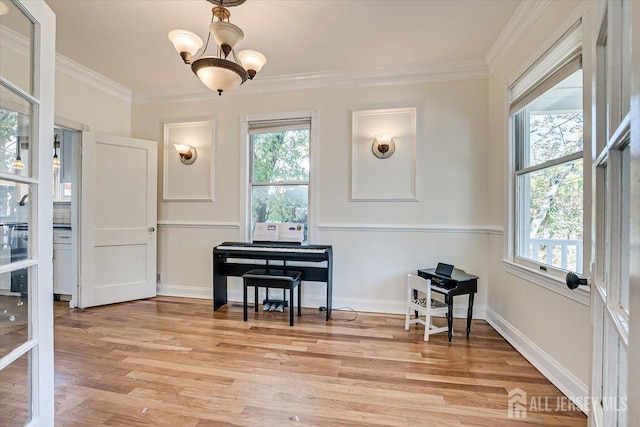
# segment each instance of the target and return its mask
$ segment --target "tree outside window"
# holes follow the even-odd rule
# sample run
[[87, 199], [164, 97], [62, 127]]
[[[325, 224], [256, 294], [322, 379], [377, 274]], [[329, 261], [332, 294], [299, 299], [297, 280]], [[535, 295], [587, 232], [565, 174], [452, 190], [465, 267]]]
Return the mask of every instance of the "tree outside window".
[[516, 138], [517, 226], [516, 238], [517, 256], [544, 265], [561, 269], [582, 272], [583, 240], [583, 163], [582, 159], [583, 141], [582, 83], [582, 71], [577, 71], [536, 99], [515, 115], [514, 122]]
[[252, 133], [251, 138], [252, 161], [251, 188], [251, 200], [252, 230], [257, 222], [270, 222], [279, 223], [288, 222], [304, 224], [304, 240], [307, 241], [308, 223], [309, 175], [309, 127], [302, 129], [271, 130], [263, 133]]

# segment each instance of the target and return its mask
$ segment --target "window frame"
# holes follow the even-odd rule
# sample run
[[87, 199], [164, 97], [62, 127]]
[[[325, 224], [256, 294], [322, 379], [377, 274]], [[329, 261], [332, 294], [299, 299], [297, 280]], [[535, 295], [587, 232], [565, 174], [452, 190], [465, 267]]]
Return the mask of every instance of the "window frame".
[[[242, 186], [242, 193], [240, 199], [240, 239], [244, 241], [251, 241], [252, 205], [252, 190], [254, 186], [266, 186], [279, 185], [286, 186], [303, 184], [308, 186], [307, 244], [314, 244], [317, 240], [317, 221], [316, 216], [317, 208], [315, 184], [317, 180], [318, 114], [316, 110], [305, 110], [292, 112], [274, 113], [250, 114], [241, 116], [241, 151], [240, 155], [241, 165], [240, 169]], [[309, 139], [309, 181], [304, 183], [291, 181], [273, 183], [253, 183], [253, 151], [250, 130], [250, 123], [262, 121], [284, 121], [297, 119], [310, 120]]]
[[[547, 268], [547, 271], [540, 270], [539, 265], [516, 256], [516, 228], [518, 219], [516, 215], [517, 204], [516, 149], [514, 142], [515, 129], [513, 117], [515, 112], [511, 89], [515, 83], [539, 62], [541, 58], [556, 46], [567, 33], [579, 25], [581, 40], [589, 40], [590, 32], [588, 25], [582, 24], [584, 10], [578, 7], [552, 35], [547, 38], [519, 71], [506, 80], [504, 96], [504, 116], [505, 120], [504, 137], [508, 143], [505, 152], [505, 189], [507, 195], [505, 199], [506, 227], [503, 237], [503, 265], [505, 272], [564, 296], [586, 306], [590, 306], [591, 296], [590, 286], [582, 286], [572, 291], [565, 285], [564, 270]], [[593, 70], [589, 66], [592, 53], [580, 48], [581, 67], [583, 71], [583, 123], [584, 129], [582, 157], [583, 161], [583, 267], [585, 276], [591, 268], [590, 249], [592, 236], [590, 211], [591, 199], [591, 135], [589, 130], [592, 122], [591, 105], [590, 83]], [[575, 59], [576, 55], [574, 51], [571, 57]], [[517, 102], [523, 101], [521, 96]], [[520, 104], [519, 109], [524, 105]]]
[[[530, 134], [525, 130], [529, 128], [529, 115], [526, 107], [511, 116], [513, 133], [512, 140], [514, 147], [514, 169], [513, 173], [514, 185], [514, 212], [515, 220], [513, 233], [514, 243], [514, 262], [522, 264], [530, 268], [540, 270], [563, 279], [568, 270], [533, 260], [519, 255], [519, 248], [522, 244], [522, 240], [527, 240], [522, 232], [527, 231], [524, 216], [518, 216], [519, 211], [525, 211], [522, 206], [525, 190], [518, 178], [578, 160], [583, 159], [583, 184], [584, 182], [584, 149], [539, 163], [528, 167], [524, 158]], [[584, 249], [581, 262], [583, 269], [580, 274], [584, 273]], [[584, 216], [585, 211], [583, 202], [583, 236], [585, 225]]]

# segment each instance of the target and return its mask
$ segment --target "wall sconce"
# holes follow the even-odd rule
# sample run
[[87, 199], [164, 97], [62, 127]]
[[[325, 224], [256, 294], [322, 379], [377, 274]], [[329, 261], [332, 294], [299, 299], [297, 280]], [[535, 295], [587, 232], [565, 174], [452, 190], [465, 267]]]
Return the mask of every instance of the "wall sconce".
[[385, 134], [380, 134], [375, 136], [372, 146], [372, 151], [375, 156], [379, 158], [384, 159], [391, 157], [395, 150], [395, 143], [391, 135]]
[[197, 152], [195, 147], [185, 144], [173, 144], [176, 150], [180, 156], [180, 159], [183, 164], [188, 165], [194, 163], [197, 157]]

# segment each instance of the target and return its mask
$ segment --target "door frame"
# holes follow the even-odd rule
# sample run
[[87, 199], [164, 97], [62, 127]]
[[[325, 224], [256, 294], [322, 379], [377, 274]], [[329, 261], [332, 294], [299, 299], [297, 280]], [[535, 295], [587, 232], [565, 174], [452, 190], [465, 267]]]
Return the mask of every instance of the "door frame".
[[[56, 16], [43, 0], [23, 2], [19, 0], [11, 0], [33, 23], [33, 49], [30, 53], [33, 82], [32, 95], [26, 92], [0, 76], [3, 86], [22, 97], [34, 107], [30, 124], [32, 132], [31, 158], [32, 178], [17, 179], [15, 174], [3, 174], [2, 178], [11, 181], [31, 184], [30, 223], [30, 258], [26, 261], [33, 274], [29, 280], [29, 339], [0, 360], [0, 369], [4, 369], [23, 355], [30, 354], [28, 369], [28, 381], [30, 393], [30, 420], [27, 426], [54, 426], [54, 374], [52, 278], [53, 230], [52, 183], [52, 165], [54, 114], [55, 65]], [[3, 266], [3, 270], [11, 271], [12, 266]]]
[[[596, 53], [593, 105], [594, 116], [593, 141], [593, 213], [595, 229], [592, 257], [594, 268], [592, 299], [592, 334], [591, 411], [589, 421], [590, 426], [640, 426], [640, 411], [633, 402], [640, 400], [640, 369], [635, 361], [640, 360], [640, 323], [635, 315], [640, 314], [639, 264], [640, 254], [640, 227], [634, 218], [640, 218], [640, 110], [640, 74], [637, 69], [640, 65], [640, 41], [629, 36], [632, 28], [640, 28], [640, 7], [631, 1], [610, 0], [595, 3], [596, 13], [593, 47]], [[629, 295], [626, 308], [623, 295], [628, 285]], [[627, 163], [623, 153], [627, 150], [632, 160]], [[632, 14], [625, 13], [624, 7], [630, 7]], [[628, 190], [629, 205], [623, 193]]]
[[[630, 222], [630, 259], [629, 274], [630, 282], [629, 297], [630, 318], [628, 359], [636, 363], [629, 363], [627, 396], [630, 402], [640, 402], [640, 350], [640, 197], [640, 37], [636, 34], [632, 37], [631, 46], [632, 51], [631, 58], [631, 95], [630, 118], [631, 123], [630, 172], [631, 179], [630, 190], [630, 218], [635, 219]], [[640, 31], [640, 4], [632, 1], [630, 18], [632, 29]], [[628, 421], [628, 426], [640, 425], [640, 405], [635, 404], [629, 406]]]

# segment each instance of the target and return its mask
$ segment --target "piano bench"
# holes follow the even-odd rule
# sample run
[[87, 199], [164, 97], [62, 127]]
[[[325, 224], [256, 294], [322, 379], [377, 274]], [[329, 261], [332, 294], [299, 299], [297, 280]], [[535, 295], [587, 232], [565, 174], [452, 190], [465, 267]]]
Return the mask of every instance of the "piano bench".
[[255, 299], [254, 308], [257, 313], [258, 309], [258, 290], [260, 287], [271, 288], [289, 289], [290, 308], [289, 306], [290, 327], [294, 325], [294, 289], [298, 287], [298, 316], [301, 316], [301, 279], [302, 273], [298, 271], [268, 268], [251, 269], [242, 275], [243, 281], [243, 317], [244, 321], [248, 321], [247, 304], [247, 288], [252, 285], [255, 290]]

